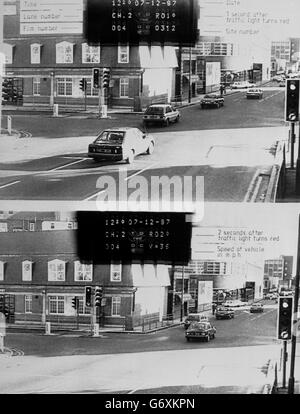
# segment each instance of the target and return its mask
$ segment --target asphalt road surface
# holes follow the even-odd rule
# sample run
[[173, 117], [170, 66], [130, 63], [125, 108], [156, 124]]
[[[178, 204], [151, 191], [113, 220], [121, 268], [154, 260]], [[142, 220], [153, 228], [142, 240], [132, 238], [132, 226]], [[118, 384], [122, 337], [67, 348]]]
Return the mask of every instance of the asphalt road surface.
[[9, 332], [6, 338], [5, 346], [21, 350], [25, 355], [14, 357], [0, 357], [0, 393], [128, 393], [132, 394], [145, 393], [262, 393], [267, 382], [266, 374], [270, 361], [279, 358], [280, 344], [275, 338], [276, 324], [276, 305], [268, 303], [263, 314], [251, 314], [248, 307], [236, 311], [234, 320], [219, 320], [211, 319], [217, 330], [216, 338], [208, 343], [199, 341], [186, 343], [183, 326], [179, 326], [143, 335], [102, 332], [101, 337], [95, 338], [70, 332], [60, 335], [45, 336], [41, 333], [25, 333]]
[[[99, 185], [103, 177], [110, 176], [116, 184], [117, 189], [126, 184], [129, 196], [135, 191], [137, 180], [146, 182], [147, 189], [143, 191], [142, 198], [149, 199], [149, 193], [155, 201], [159, 196], [159, 189], [153, 188], [151, 179], [166, 176], [170, 178], [179, 177], [183, 184], [183, 177], [193, 177], [192, 190], [193, 200], [218, 201], [244, 201], [254, 176], [260, 171], [268, 175], [274, 162], [274, 150], [277, 142], [286, 139], [287, 131], [282, 120], [284, 94], [281, 88], [270, 88], [266, 90], [263, 100], [247, 100], [244, 92], [238, 92], [226, 97], [225, 108], [201, 110], [198, 104], [181, 109], [182, 119], [180, 123], [166, 128], [154, 127], [149, 130], [156, 138], [155, 152], [150, 156], [140, 154], [130, 166], [123, 163], [95, 162], [87, 157], [86, 153], [88, 145], [93, 139], [93, 133], [99, 129], [99, 125], [140, 125], [140, 115], [120, 115], [118, 120], [103, 120], [68, 118], [58, 119], [42, 116], [17, 116], [20, 128], [25, 129], [28, 125], [39, 134], [44, 131], [47, 138], [31, 138], [18, 141], [19, 149], [7, 155], [9, 161], [5, 160], [5, 153], [0, 159], [0, 200], [54, 200], [95, 201], [103, 196], [103, 186]], [[204, 177], [204, 189], [196, 186], [196, 177]], [[70, 133], [75, 134], [72, 138], [68, 137]], [[113, 198], [119, 198], [117, 193]]]

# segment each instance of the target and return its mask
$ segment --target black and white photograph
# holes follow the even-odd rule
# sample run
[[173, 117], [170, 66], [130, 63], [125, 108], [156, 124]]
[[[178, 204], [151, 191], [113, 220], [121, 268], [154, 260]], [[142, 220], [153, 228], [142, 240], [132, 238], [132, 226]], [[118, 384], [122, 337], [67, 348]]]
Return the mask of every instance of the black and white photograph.
[[2, 92], [0, 103], [0, 394], [98, 394], [103, 408], [135, 411], [147, 408], [199, 408], [200, 396], [233, 394], [274, 395], [300, 394], [300, 360], [298, 311], [300, 276], [300, 4], [292, 0], [77, 0], [0, 0], [0, 77]]

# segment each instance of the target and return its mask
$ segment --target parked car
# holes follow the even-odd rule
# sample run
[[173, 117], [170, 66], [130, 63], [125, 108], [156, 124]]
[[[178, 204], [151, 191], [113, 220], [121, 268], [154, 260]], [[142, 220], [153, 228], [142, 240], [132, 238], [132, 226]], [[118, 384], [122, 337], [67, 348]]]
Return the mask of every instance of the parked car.
[[215, 314], [216, 319], [230, 319], [234, 318], [234, 310], [230, 308], [224, 306], [220, 306], [218, 307], [217, 308]]
[[209, 322], [204, 322], [206, 321], [202, 322], [193, 322], [188, 328], [185, 333], [186, 340], [189, 341], [192, 339], [202, 339], [208, 341], [215, 338], [216, 330], [216, 328]]
[[250, 313], [259, 313], [264, 311], [264, 309], [263, 304], [259, 303], [253, 303], [250, 308]]
[[284, 80], [286, 78], [282, 75], [276, 75], [271, 79], [276, 82], [280, 82]]
[[164, 125], [167, 126], [172, 122], [178, 122], [180, 117], [180, 113], [179, 111], [168, 104], [153, 104], [148, 107], [145, 111], [143, 117], [143, 123], [145, 126], [151, 123], [159, 123]]
[[186, 330], [190, 325], [193, 321], [194, 322], [208, 321], [208, 317], [204, 315], [201, 313], [190, 313], [186, 318], [184, 322], [184, 326]]
[[285, 87], [286, 86], [286, 82], [287, 81], [284, 80], [280, 81], [279, 86], [280, 87]]
[[246, 98], [249, 99], [259, 99], [263, 98], [263, 90], [258, 88], [251, 88], [247, 90], [246, 94]]
[[214, 107], [218, 108], [222, 106], [224, 106], [224, 98], [222, 95], [218, 94], [206, 94], [200, 102], [201, 108], [203, 109], [209, 107]]
[[155, 140], [153, 136], [144, 132], [137, 128], [130, 127], [126, 127], [122, 127], [103, 130], [97, 137], [93, 143], [88, 146], [88, 156], [96, 160], [108, 160], [119, 161], [123, 160], [128, 163], [132, 163], [136, 155], [144, 153], [151, 154], [154, 152]]
[[234, 82], [231, 86], [232, 89], [241, 89], [252, 88], [256, 86], [255, 84], [247, 81], [236, 81], [238, 82]]

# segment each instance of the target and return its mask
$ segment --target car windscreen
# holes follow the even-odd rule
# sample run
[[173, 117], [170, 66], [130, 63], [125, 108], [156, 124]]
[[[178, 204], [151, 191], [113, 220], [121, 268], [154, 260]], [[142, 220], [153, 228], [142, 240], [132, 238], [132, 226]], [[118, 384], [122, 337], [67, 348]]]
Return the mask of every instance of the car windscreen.
[[199, 315], [189, 315], [187, 318], [187, 320], [191, 321], [195, 321], [199, 320]]
[[118, 144], [122, 144], [124, 139], [125, 133], [124, 131], [103, 131], [97, 138], [95, 142], [96, 143], [109, 143], [113, 144], [114, 143]]
[[213, 99], [218, 97], [216, 96], [218, 95], [205, 95], [204, 98], [213, 98]]
[[152, 114], [163, 115], [164, 113], [164, 109], [161, 107], [149, 107], [145, 112], [145, 114]]
[[208, 329], [208, 325], [205, 323], [194, 322], [190, 325], [190, 329], [193, 329], [194, 328], [203, 330]]

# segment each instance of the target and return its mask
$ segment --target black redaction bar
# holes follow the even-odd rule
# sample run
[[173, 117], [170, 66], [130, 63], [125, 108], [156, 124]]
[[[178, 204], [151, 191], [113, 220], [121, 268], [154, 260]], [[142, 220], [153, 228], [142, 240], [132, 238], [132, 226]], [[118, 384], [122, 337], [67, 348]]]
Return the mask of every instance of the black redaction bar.
[[112, 45], [123, 44], [136, 45], [143, 44], [153, 45], [157, 44], [162, 45], [182, 46], [189, 47], [194, 46], [198, 38], [198, 30], [199, 8], [197, 0], [87, 0], [87, 8], [84, 21], [84, 31], [86, 39], [91, 44]]

